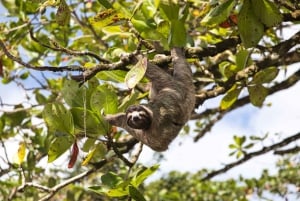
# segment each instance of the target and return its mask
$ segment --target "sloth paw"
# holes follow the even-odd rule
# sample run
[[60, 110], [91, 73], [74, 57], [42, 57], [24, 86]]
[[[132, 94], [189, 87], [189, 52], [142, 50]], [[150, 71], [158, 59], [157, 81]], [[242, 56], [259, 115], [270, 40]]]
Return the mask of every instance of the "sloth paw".
[[128, 126], [135, 129], [141, 129], [146, 130], [151, 126], [152, 120], [151, 114], [147, 110], [144, 106], [138, 105], [133, 105], [128, 108], [126, 113], [127, 121]]

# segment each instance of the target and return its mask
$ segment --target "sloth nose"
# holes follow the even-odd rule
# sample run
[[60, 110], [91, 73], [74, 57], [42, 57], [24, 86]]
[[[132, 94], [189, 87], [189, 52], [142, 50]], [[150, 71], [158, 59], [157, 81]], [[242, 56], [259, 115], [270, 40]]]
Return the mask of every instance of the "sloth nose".
[[134, 116], [132, 117], [133, 121], [137, 121], [141, 119], [140, 116]]

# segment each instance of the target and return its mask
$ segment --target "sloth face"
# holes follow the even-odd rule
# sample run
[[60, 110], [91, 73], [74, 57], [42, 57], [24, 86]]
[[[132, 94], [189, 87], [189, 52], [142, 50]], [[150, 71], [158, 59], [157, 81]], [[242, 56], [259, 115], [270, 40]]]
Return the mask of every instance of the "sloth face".
[[146, 130], [151, 127], [152, 119], [150, 114], [143, 106], [139, 105], [133, 105], [128, 108], [126, 113], [127, 121], [128, 126], [135, 129], [141, 129]]

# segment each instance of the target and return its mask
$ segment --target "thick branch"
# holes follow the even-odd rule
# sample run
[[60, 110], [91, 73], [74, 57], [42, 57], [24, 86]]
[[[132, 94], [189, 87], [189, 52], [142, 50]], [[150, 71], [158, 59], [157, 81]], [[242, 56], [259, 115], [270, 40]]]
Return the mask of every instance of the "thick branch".
[[245, 154], [243, 158], [237, 161], [228, 164], [224, 167], [218, 170], [213, 171], [209, 173], [204, 177], [201, 180], [203, 181], [208, 180], [220, 174], [224, 173], [233, 168], [255, 157], [259, 156], [276, 149], [287, 145], [292, 142], [296, 141], [296, 140], [300, 139], [300, 133], [298, 133], [281, 141], [270, 146], [266, 146], [261, 149], [257, 151], [252, 152]]

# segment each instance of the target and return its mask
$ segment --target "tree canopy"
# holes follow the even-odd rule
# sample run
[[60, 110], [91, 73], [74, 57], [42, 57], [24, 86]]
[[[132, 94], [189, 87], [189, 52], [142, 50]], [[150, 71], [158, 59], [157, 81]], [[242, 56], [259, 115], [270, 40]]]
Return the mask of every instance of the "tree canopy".
[[[56, 0], [1, 0], [0, 9], [1, 13], [0, 24], [0, 78], [1, 82], [0, 101], [0, 170], [0, 200], [46, 200], [233, 200], [242, 200], [278, 198], [295, 199], [300, 198], [300, 166], [299, 149], [300, 130], [279, 137], [276, 133], [256, 133], [248, 137], [239, 132], [228, 146], [229, 154], [235, 161], [221, 165], [219, 169], [202, 169], [194, 173], [173, 171], [160, 180], [149, 183], [143, 182], [159, 169], [160, 158], [153, 167], [137, 162], [144, 146], [123, 130], [109, 125], [104, 119], [104, 114], [112, 114], [125, 111], [128, 106], [148, 101], [149, 89], [148, 80], [143, 77], [143, 65], [135, 59], [142, 55], [151, 62], [172, 73], [170, 48], [174, 46], [184, 47], [186, 58], [192, 69], [196, 101], [195, 110], [190, 121], [180, 133], [191, 136], [196, 144], [228, 114], [237, 111], [247, 104], [262, 109], [273, 106], [264, 100], [270, 96], [296, 86], [300, 78], [300, 25], [300, 3], [296, 0], [264, 0], [182, 1], [172, 0], [120, 1], [100, 0], [96, 1]], [[276, 174], [271, 174], [265, 169], [259, 178], [240, 177], [220, 181], [212, 179], [256, 157], [270, 153], [278, 160]], [[67, 158], [62, 166], [51, 165], [60, 158]], [[212, 107], [201, 107], [207, 102], [218, 102]], [[296, 29], [288, 38], [282, 33]], [[189, 153], [193, 156], [201, 153]]]

